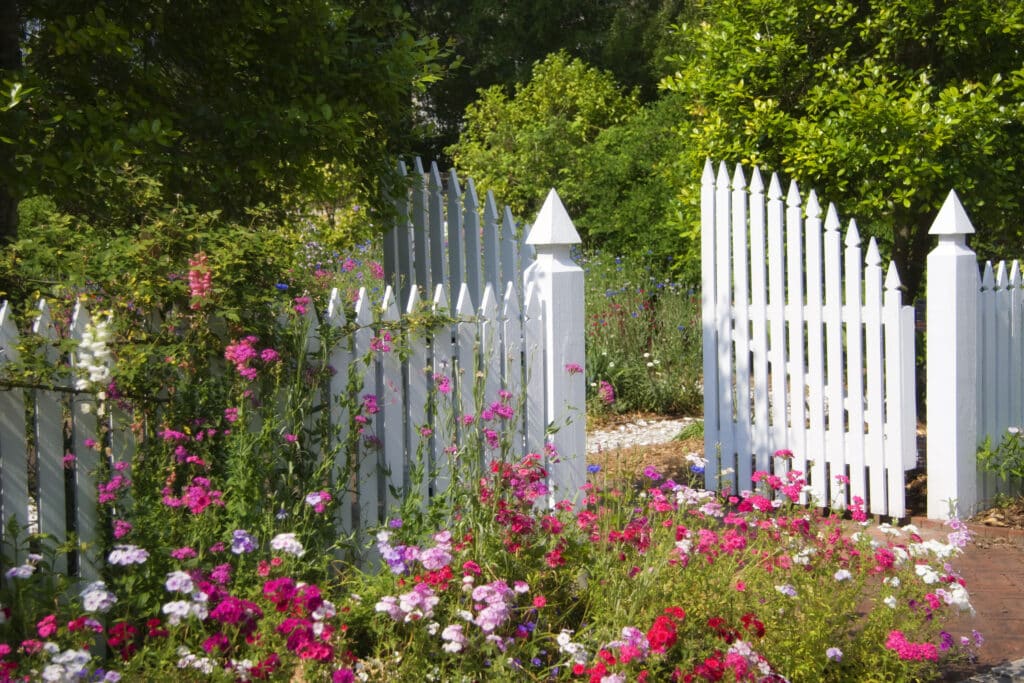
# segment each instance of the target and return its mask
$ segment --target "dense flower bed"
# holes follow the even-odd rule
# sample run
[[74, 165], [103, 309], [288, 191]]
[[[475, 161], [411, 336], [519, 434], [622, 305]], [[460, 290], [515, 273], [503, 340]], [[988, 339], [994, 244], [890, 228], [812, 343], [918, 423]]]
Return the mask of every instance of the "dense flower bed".
[[[947, 542], [922, 541], [913, 528], [878, 527], [884, 541], [875, 541], [865, 528], [847, 534], [850, 523], [797, 506], [801, 477], [764, 475], [765, 490], [724, 497], [671, 481], [648, 469], [646, 491], [619, 489], [593, 468], [580, 505], [563, 500], [550, 507], [540, 455], [517, 462], [494, 461], [449, 511], [447, 529], [428, 529], [429, 517], [391, 520], [372, 540], [380, 569], [345, 567], [317, 584], [297, 579], [306, 549], [294, 532], [262, 540], [238, 529], [199, 564], [194, 552], [118, 545], [106, 559], [123, 570], [117, 594], [102, 581], [86, 585], [70, 609], [36, 615], [33, 638], [0, 646], [3, 680], [113, 680], [175, 675], [216, 680], [579, 680], [584, 681], [855, 680], [869, 672], [893, 680], [927, 678], [949, 657], [970, 655], [981, 636], [943, 631], [944, 616], [971, 608], [963, 581], [948, 563], [968, 540], [967, 531], [954, 520]], [[165, 575], [157, 613], [111, 615], [131, 594], [156, 552], [176, 556], [177, 568]], [[40, 556], [30, 556], [6, 573], [17, 595], [41, 577]], [[305, 501], [313, 507], [331, 502], [317, 491]]]

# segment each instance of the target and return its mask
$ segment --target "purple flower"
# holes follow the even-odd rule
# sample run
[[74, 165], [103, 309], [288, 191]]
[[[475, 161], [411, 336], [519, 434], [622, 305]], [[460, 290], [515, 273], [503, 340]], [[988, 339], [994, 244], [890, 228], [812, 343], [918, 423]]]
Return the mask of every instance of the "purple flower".
[[843, 653], [838, 647], [831, 647], [826, 650], [826, 655], [829, 660], [833, 661], [838, 662], [842, 661]]
[[147, 551], [139, 547], [132, 545], [117, 545], [110, 553], [108, 557], [108, 562], [114, 565], [127, 566], [133, 564], [144, 564], [150, 555]]
[[234, 531], [231, 544], [231, 551], [235, 554], [249, 553], [255, 551], [256, 547], [256, 540], [245, 530], [239, 529]]

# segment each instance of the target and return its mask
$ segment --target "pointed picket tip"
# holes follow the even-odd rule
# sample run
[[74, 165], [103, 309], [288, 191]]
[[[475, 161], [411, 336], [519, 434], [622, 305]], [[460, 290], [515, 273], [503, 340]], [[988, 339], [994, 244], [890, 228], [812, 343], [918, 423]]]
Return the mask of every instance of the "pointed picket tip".
[[799, 207], [801, 203], [801, 199], [797, 182], [795, 180], [791, 180], [786, 199], [787, 206], [792, 207]]
[[459, 180], [455, 169], [451, 169], [449, 172], [449, 180], [448, 193], [450, 197], [457, 198], [461, 196], [461, 189]]
[[79, 339], [92, 319], [82, 300], [78, 300], [75, 305], [72, 316], [70, 328], [74, 338]]
[[465, 208], [469, 210], [476, 210], [479, 206], [479, 202], [475, 186], [475, 181], [470, 177], [466, 182], [466, 196], [464, 202]]
[[743, 172], [743, 168], [741, 164], [737, 164], [733, 175], [732, 184], [732, 189], [737, 190], [742, 190], [746, 189], [746, 179]]
[[1007, 270], [1005, 265], [1005, 261], [1000, 261], [996, 268], [996, 286], [1002, 289], [1006, 288], [1007, 284]]
[[716, 181], [716, 187], [719, 189], [727, 188], [729, 185], [729, 172], [726, 164], [723, 160], [719, 165]]
[[878, 266], [881, 262], [881, 258], [875, 238], [871, 236], [865, 258], [865, 264], [868, 266]]
[[498, 213], [496, 202], [492, 191], [488, 190], [485, 195], [484, 212], [483, 212], [485, 220], [497, 221]]
[[994, 288], [994, 275], [993, 266], [991, 261], [986, 261], [982, 279], [982, 288], [990, 290]]
[[365, 287], [359, 287], [358, 296], [355, 307], [355, 322], [359, 325], [364, 326], [373, 323], [372, 305]]
[[764, 182], [761, 178], [761, 170], [755, 165], [753, 173], [750, 174], [750, 194], [764, 194]]
[[428, 185], [429, 189], [434, 190], [440, 190], [442, 187], [442, 180], [436, 161], [431, 163], [431, 167]]
[[51, 309], [46, 299], [40, 299], [37, 306], [39, 314], [33, 323], [32, 329], [34, 334], [46, 336], [53, 329]]
[[809, 193], [806, 208], [807, 217], [811, 219], [818, 219], [821, 215], [821, 207], [816, 193], [814, 189], [811, 189]]
[[946, 235], [960, 235], [973, 234], [975, 230], [956, 192], [952, 189], [943, 204], [930, 229], [928, 234], [941, 236]]
[[706, 158], [702, 176], [702, 185], [713, 185], [715, 180], [714, 167], [710, 158]]
[[385, 291], [382, 301], [381, 306], [382, 319], [389, 321], [397, 321], [399, 318], [399, 311], [396, 297], [391, 285], [387, 285]]
[[12, 319], [12, 310], [9, 301], [4, 301], [0, 307], [0, 363], [7, 362], [16, 362], [20, 359], [20, 355], [17, 349], [18, 338], [17, 329]]
[[414, 159], [414, 170], [416, 174], [422, 178], [425, 174], [425, 170], [421, 158], [417, 156]]
[[837, 210], [834, 203], [830, 203], [826, 212], [826, 217], [824, 226], [827, 231], [838, 231], [841, 226]]
[[768, 199], [780, 200], [783, 196], [781, 186], [777, 173], [772, 173], [769, 183], [768, 192]]
[[540, 246], [547, 245], [561, 245], [580, 244], [581, 240], [575, 227], [556, 191], [551, 188], [524, 243], [530, 245]]
[[443, 310], [446, 310], [448, 305], [448, 299], [446, 290], [444, 284], [438, 284], [435, 289], [433, 298], [432, 299], [432, 309], [435, 314]]
[[457, 300], [456, 307], [456, 314], [460, 317], [471, 317], [475, 314], [471, 295], [467, 283], [462, 283]]
[[884, 286], [886, 290], [892, 291], [900, 289], [902, 286], [895, 263], [891, 261], [887, 270]]
[[510, 207], [505, 206], [503, 210], [503, 225], [504, 233], [508, 235], [513, 235], [516, 228], [516, 223]]
[[485, 318], [494, 319], [497, 309], [497, 300], [492, 285], [489, 281], [485, 286], [481, 301], [480, 310]]
[[503, 299], [502, 314], [507, 319], [517, 318], [519, 313], [520, 308], [515, 286], [512, 281], [507, 281]]
[[346, 319], [344, 308], [344, 304], [339, 289], [336, 287], [331, 290], [328, 302], [326, 319], [329, 324], [333, 326], [338, 327], [345, 325]]
[[845, 247], [858, 247], [861, 243], [859, 233], [855, 219], [851, 219], [844, 243]]
[[1020, 287], [1021, 278], [1021, 274], [1019, 261], [1015, 259], [1012, 263], [1010, 271], [1010, 281], [1011, 287], [1016, 288]]
[[406, 164], [404, 160], [400, 159], [397, 163], [397, 171], [399, 175], [403, 177], [407, 176], [407, 168]]
[[411, 315], [417, 312], [421, 305], [421, 298], [418, 287], [413, 287], [410, 291], [405, 309], [405, 315]]

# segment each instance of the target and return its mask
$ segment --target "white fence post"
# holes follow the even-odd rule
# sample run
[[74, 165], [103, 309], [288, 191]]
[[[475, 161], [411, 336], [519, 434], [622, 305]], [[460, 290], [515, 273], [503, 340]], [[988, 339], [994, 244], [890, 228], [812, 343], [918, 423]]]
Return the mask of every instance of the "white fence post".
[[575, 498], [585, 481], [586, 470], [585, 433], [585, 399], [584, 288], [583, 270], [571, 258], [570, 247], [582, 241], [557, 194], [553, 188], [549, 193], [526, 240], [526, 244], [535, 246], [537, 259], [524, 276], [527, 282], [532, 280], [538, 288], [544, 307], [544, 326], [546, 342], [546, 418], [549, 426], [556, 430], [549, 440], [558, 454], [548, 462], [554, 497]]
[[955, 192], [951, 191], [930, 229], [930, 234], [938, 236], [939, 243], [927, 258], [927, 418], [928, 488], [927, 517], [933, 519], [947, 519], [952, 511], [962, 517], [973, 513], [977, 504], [977, 478], [976, 461], [978, 408], [977, 404], [978, 308], [979, 275], [975, 252], [966, 246], [965, 235], [974, 233], [973, 227]]

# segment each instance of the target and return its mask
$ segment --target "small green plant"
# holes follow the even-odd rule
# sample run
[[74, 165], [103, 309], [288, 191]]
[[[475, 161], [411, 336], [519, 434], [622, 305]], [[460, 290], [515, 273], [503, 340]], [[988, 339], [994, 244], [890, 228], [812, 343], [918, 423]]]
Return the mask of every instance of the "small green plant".
[[693, 439], [701, 439], [704, 435], [704, 425], [703, 420], [698, 420], [685, 426], [674, 439], [682, 441]]
[[1024, 476], [1024, 435], [1019, 427], [1010, 427], [998, 445], [993, 449], [991, 437], [987, 437], [977, 453], [978, 462], [984, 470], [994, 473], [1005, 482], [1020, 481]]

